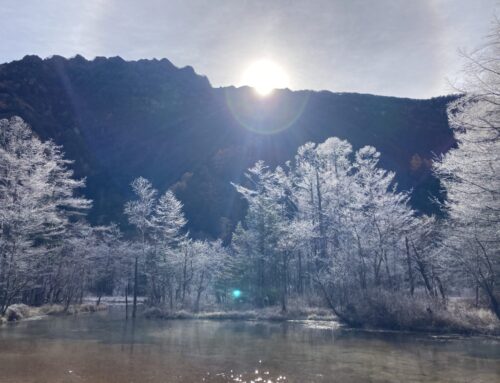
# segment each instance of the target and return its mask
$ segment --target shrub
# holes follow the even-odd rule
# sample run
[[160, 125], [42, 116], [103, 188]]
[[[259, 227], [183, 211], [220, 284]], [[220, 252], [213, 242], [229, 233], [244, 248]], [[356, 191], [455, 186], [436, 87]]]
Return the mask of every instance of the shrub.
[[432, 298], [420, 296], [412, 297], [404, 294], [382, 290], [374, 290], [351, 297], [348, 303], [341, 308], [340, 313], [348, 323], [363, 327], [380, 328], [394, 330], [427, 331], [439, 331], [463, 333], [479, 332], [484, 333], [495, 333], [500, 332], [500, 323], [489, 310], [473, 308], [457, 301], [452, 304], [446, 304], [441, 301]]

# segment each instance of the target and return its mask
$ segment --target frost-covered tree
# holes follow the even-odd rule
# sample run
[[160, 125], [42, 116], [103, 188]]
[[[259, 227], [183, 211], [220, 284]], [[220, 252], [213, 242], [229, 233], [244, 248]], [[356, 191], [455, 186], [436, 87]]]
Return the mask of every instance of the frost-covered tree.
[[330, 305], [349, 301], [354, 292], [362, 292], [373, 287], [382, 287], [390, 289], [399, 288], [403, 278], [403, 270], [400, 256], [404, 237], [413, 222], [413, 212], [408, 206], [408, 194], [397, 192], [394, 180], [395, 174], [379, 168], [378, 163], [380, 155], [373, 147], [364, 147], [353, 153], [352, 149], [347, 142], [336, 139], [331, 139], [317, 146], [317, 151], [326, 159], [319, 176], [326, 180], [323, 195], [325, 231], [327, 236], [327, 263], [315, 270], [316, 274], [315, 280], [324, 294], [329, 293], [328, 301]]
[[61, 149], [50, 141], [42, 142], [22, 119], [15, 117], [9, 120], [0, 120], [0, 251], [1, 255], [0, 266], [0, 313], [4, 313], [11, 302], [22, 294], [39, 287], [42, 282], [36, 272], [43, 273], [48, 266], [45, 258], [71, 225], [70, 219], [85, 212], [90, 206], [89, 201], [76, 195], [76, 190], [84, 186], [84, 181], [73, 179], [73, 171], [68, 168], [72, 161], [65, 160]]
[[174, 264], [173, 260], [180, 244], [185, 239], [182, 231], [187, 222], [184, 216], [182, 203], [176, 198], [172, 191], [166, 191], [158, 200], [155, 207], [152, 220], [153, 226], [153, 245], [147, 258], [147, 263], [146, 274], [150, 281], [149, 286], [151, 300], [158, 303], [165, 301], [168, 294], [172, 306], [173, 302], [173, 278]]
[[[150, 304], [164, 304], [168, 296], [172, 308], [176, 297], [175, 285], [176, 280], [182, 279], [182, 302], [189, 282], [186, 278], [188, 267], [189, 251], [190, 247], [186, 245], [188, 241], [182, 231], [187, 222], [182, 211], [182, 204], [170, 190], [157, 199], [157, 192], [148, 180], [141, 177], [133, 181], [132, 186], [137, 199], [127, 203], [125, 207], [125, 213], [128, 217], [130, 223], [136, 227], [139, 237], [140, 252], [136, 253], [134, 257], [134, 299], [132, 316], [135, 317], [139, 279], [139, 264], [144, 265], [143, 272], [147, 280], [146, 288]], [[176, 273], [181, 257], [184, 263], [182, 274]]]
[[159, 199], [154, 212], [153, 222], [156, 232], [160, 238], [168, 244], [173, 244], [178, 241], [181, 236], [181, 230], [186, 225], [187, 221], [184, 216], [182, 203], [177, 199], [172, 191], [168, 190]]
[[235, 233], [233, 237], [234, 245], [240, 257], [240, 266], [245, 272], [249, 279], [245, 281], [247, 291], [251, 291], [257, 305], [261, 306], [276, 302], [278, 291], [275, 283], [278, 277], [278, 259], [279, 255], [278, 242], [283, 233], [286, 222], [287, 210], [284, 191], [276, 173], [270, 171], [262, 162], [257, 162], [246, 174], [250, 186], [235, 185], [236, 189], [248, 203], [248, 212], [243, 223]]
[[408, 207], [409, 194], [396, 191], [395, 174], [379, 168], [378, 163], [380, 155], [373, 147], [365, 147], [355, 152], [348, 142], [335, 138], [331, 138], [318, 145], [308, 143], [300, 147], [294, 162], [287, 164], [286, 170], [279, 167], [272, 171], [261, 162], [248, 170], [246, 186], [236, 185], [236, 189], [248, 203], [248, 212], [244, 222], [238, 226], [233, 236], [233, 247], [241, 265], [242, 275], [247, 276], [248, 290], [254, 295], [257, 304], [272, 304], [279, 299], [285, 312], [289, 294], [304, 295], [324, 295], [332, 306], [348, 299], [351, 292], [376, 287], [391, 289], [400, 288], [405, 282], [405, 274], [409, 270], [404, 255], [405, 241], [415, 222], [414, 212]]
[[156, 199], [157, 191], [146, 178], [140, 177], [133, 181], [131, 185], [136, 199], [126, 203], [124, 211], [128, 218], [129, 223], [136, 228], [139, 235], [141, 248], [140, 254], [136, 253], [134, 257], [134, 276], [133, 299], [132, 317], [136, 318], [139, 277], [139, 260], [145, 260], [148, 249], [148, 245], [147, 240], [149, 235], [151, 235], [154, 227], [154, 211], [156, 203]]
[[434, 297], [441, 295], [442, 300], [446, 301], [446, 290], [444, 281], [449, 273], [443, 260], [443, 250], [441, 246], [442, 240], [438, 223], [435, 217], [423, 215], [413, 219], [413, 224], [409, 226], [409, 230], [405, 235], [405, 246], [407, 273], [409, 283], [410, 293], [412, 296], [416, 288], [421, 285], [429, 296]]
[[347, 193], [347, 189], [345, 184], [348, 180], [347, 176], [350, 172], [352, 165], [349, 158], [352, 152], [352, 146], [346, 141], [333, 137], [318, 145], [307, 143], [299, 148], [295, 161], [295, 183], [299, 189], [298, 202], [302, 211], [314, 225], [317, 237], [314, 252], [318, 257], [317, 261], [322, 262], [327, 258], [328, 249], [332, 250], [338, 237], [335, 231], [338, 226], [334, 223], [338, 218], [336, 211], [342, 204]]
[[123, 276], [127, 262], [123, 245], [125, 243], [121, 232], [117, 225], [112, 223], [111, 225], [94, 228], [94, 234], [96, 238], [95, 248], [91, 257], [93, 267], [90, 273], [92, 291], [96, 294], [97, 298], [96, 305], [100, 304], [101, 299], [104, 294], [112, 295], [120, 280]]
[[[210, 288], [215, 289], [218, 281], [223, 278], [224, 269], [229, 259], [228, 250], [222, 244], [221, 240], [215, 241], [196, 241], [192, 243], [193, 248], [192, 250], [194, 254], [193, 261], [193, 284], [194, 302], [193, 306], [195, 311], [199, 311], [202, 294], [207, 293]], [[215, 291], [212, 291], [214, 297], [216, 296]]]
[[70, 226], [69, 230], [65, 233], [65, 237], [62, 243], [56, 260], [57, 264], [53, 292], [54, 290], [53, 302], [62, 302], [66, 311], [72, 302], [76, 301], [81, 303], [96, 265], [91, 261], [98, 247], [97, 240], [94, 230], [91, 226], [84, 222], [80, 222]]
[[436, 163], [435, 172], [440, 179], [447, 196], [444, 206], [449, 219], [444, 224], [444, 245], [449, 255], [450, 265], [458, 267], [474, 279], [475, 284], [482, 289], [496, 315], [500, 318], [500, 304], [498, 296], [498, 287], [500, 280], [500, 28], [498, 24], [486, 45], [467, 57], [468, 62], [465, 72], [465, 79], [462, 90], [465, 94], [448, 106], [449, 125], [453, 128], [458, 147], [451, 150]]
[[[357, 245], [369, 250], [368, 255], [360, 248], [359, 250], [370, 264], [373, 271], [373, 283], [378, 286], [382, 281], [382, 267], [385, 271], [385, 277], [388, 287], [396, 282], [397, 265], [402, 239], [413, 221], [413, 212], [408, 206], [409, 195], [405, 193], [397, 193], [394, 179], [395, 174], [379, 168], [378, 163], [380, 155], [373, 147], [366, 146], [356, 152], [354, 166], [355, 170], [351, 205], [349, 210], [354, 214], [358, 214], [358, 222], [354, 221], [353, 232], [355, 233]], [[367, 280], [363, 280], [361, 285], [366, 287]], [[363, 269], [362, 275], [366, 277], [367, 271]]]

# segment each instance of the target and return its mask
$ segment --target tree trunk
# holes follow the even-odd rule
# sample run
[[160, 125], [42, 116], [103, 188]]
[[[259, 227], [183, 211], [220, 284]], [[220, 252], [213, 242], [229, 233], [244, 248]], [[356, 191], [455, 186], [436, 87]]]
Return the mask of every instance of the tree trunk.
[[475, 307], [478, 308], [479, 306], [479, 285], [480, 284], [476, 283], [475, 290]]
[[318, 206], [317, 205], [318, 211], [318, 223], [320, 234], [320, 258], [323, 263], [326, 258], [326, 240], [324, 220], [323, 214], [322, 201], [322, 197], [319, 178], [319, 173], [316, 169], [316, 187]]
[[174, 288], [173, 283], [170, 277], [169, 280], [169, 302], [170, 310], [172, 311], [174, 306], [173, 302], [174, 298]]
[[257, 279], [258, 277], [257, 284], [258, 293], [257, 296], [258, 301], [257, 303], [258, 307], [262, 308], [264, 305], [264, 271], [263, 260], [260, 258], [258, 261], [258, 274]]
[[342, 321], [347, 324], [353, 327], [360, 327], [362, 323], [360, 323], [341, 312], [341, 311], [337, 310], [337, 308], [331, 298], [326, 288], [317, 277], [316, 282], [319, 286], [328, 305], [336, 316]]
[[500, 306], [498, 301], [493, 291], [489, 286], [485, 284], [484, 289], [486, 292], [490, 302], [490, 307], [499, 320], [500, 320]]
[[498, 302], [494, 294], [491, 294], [490, 297], [491, 307], [493, 311], [499, 320], [500, 320], [500, 307]]
[[288, 269], [288, 256], [285, 251], [285, 254], [283, 254], [283, 259], [282, 282], [282, 288], [281, 307], [282, 305], [281, 311], [286, 314], [287, 308], [287, 299]]
[[425, 285], [427, 291], [431, 296], [435, 296], [433, 289], [428, 276], [426, 266], [415, 246], [412, 240], [412, 247], [414, 251], [416, 263], [417, 263], [417, 268], [421, 275]]
[[125, 315], [127, 320], [128, 318], [128, 313], [129, 309], [128, 300], [129, 282], [127, 280], [127, 284], [125, 288], [125, 302], [126, 310]]
[[136, 255], [135, 259], [134, 270], [134, 284], [133, 297], [133, 301], [132, 318], [136, 318], [137, 304], [138, 284], [138, 258]]
[[298, 253], [298, 278], [297, 291], [299, 295], [302, 295], [303, 293], [303, 279], [302, 260], [302, 253], [300, 250]]
[[489, 284], [488, 280], [481, 271], [480, 269], [479, 272], [479, 276], [481, 280], [480, 282], [489, 299], [490, 303], [490, 307], [499, 320], [500, 320], [500, 305], [495, 295], [494, 290], [490, 284]]
[[413, 271], [411, 261], [411, 257], [409, 244], [408, 237], [405, 237], [405, 243], [407, 259], [408, 271], [410, 287], [410, 292], [412, 297], [414, 294], [414, 288], [415, 288]]
[[201, 296], [202, 293], [204, 289], [203, 286], [205, 271], [203, 271], [200, 278], [200, 283], [197, 290], [197, 294], [195, 304], [195, 312], [198, 312], [199, 310], [199, 304]]

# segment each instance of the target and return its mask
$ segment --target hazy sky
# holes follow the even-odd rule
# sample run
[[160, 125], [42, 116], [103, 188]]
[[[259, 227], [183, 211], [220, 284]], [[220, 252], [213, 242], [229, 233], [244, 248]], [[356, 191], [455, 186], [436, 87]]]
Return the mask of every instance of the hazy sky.
[[69, 57], [79, 53], [88, 58], [118, 55], [126, 59], [153, 58], [167, 58], [178, 66], [192, 65], [198, 73], [206, 75], [214, 86], [240, 85], [242, 72], [252, 61], [264, 58], [273, 60], [287, 70], [291, 89], [321, 89], [423, 98], [451, 92], [447, 79], [456, 79], [460, 68], [459, 48], [469, 50], [481, 43], [482, 37], [488, 33], [498, 2], [494, 0], [285, 0], [110, 0], [0, 0], [0, 63], [18, 59], [29, 53], [45, 57], [57, 54]]

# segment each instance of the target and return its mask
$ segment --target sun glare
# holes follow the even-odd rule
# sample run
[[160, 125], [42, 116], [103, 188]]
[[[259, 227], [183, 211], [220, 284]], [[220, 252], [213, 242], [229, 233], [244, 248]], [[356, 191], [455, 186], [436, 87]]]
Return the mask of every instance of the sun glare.
[[258, 94], [262, 96], [268, 96], [275, 88], [286, 88], [289, 83], [289, 79], [285, 71], [279, 65], [272, 61], [266, 59], [262, 59], [251, 64], [244, 72], [242, 78], [242, 85], [247, 85], [255, 89]]

